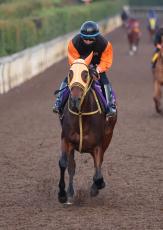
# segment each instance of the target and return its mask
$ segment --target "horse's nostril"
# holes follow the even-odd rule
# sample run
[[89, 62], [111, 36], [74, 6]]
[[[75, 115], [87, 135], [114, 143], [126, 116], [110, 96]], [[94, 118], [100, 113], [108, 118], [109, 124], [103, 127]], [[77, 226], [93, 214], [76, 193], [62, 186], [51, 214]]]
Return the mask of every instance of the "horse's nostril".
[[82, 92], [83, 92], [81, 88], [74, 86], [71, 91], [71, 95], [74, 97], [79, 98], [81, 98], [82, 94]]

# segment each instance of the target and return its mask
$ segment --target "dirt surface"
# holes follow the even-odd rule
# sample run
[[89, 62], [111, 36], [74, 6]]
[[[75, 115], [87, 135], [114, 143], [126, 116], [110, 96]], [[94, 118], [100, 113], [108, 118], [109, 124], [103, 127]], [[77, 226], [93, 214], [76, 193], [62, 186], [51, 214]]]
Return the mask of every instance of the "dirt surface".
[[76, 200], [74, 205], [68, 207], [59, 203], [57, 198], [59, 174], [58, 161], [60, 153], [60, 125], [57, 116], [52, 113], [53, 95], [53, 90], [57, 88], [60, 82], [68, 72], [67, 59], [59, 62], [37, 77], [14, 89], [5, 95], [0, 95], [0, 230], [78, 230], [159, 230], [163, 229], [163, 150], [162, 146], [163, 128], [163, 117], [155, 113], [152, 97], [153, 89], [150, 63], [153, 47], [144, 28], [139, 50], [136, 56], [129, 56], [127, 40], [123, 29], [121, 28], [109, 34], [108, 39], [112, 42], [114, 49], [114, 63], [109, 77], [116, 92], [119, 112], [118, 119], [111, 144], [105, 155], [103, 166], [103, 173], [106, 186], [96, 198], [90, 198], [89, 194], [94, 171], [92, 157], [88, 154], [81, 155], [76, 152], [76, 161], [77, 165], [75, 179]]

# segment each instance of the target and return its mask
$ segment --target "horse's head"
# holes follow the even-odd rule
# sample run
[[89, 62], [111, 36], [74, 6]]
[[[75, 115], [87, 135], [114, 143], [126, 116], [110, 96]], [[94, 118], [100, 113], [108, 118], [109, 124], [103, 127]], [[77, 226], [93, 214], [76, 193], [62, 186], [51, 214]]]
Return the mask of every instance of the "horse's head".
[[79, 111], [79, 108], [81, 105], [83, 101], [84, 97], [88, 90], [91, 83], [92, 78], [89, 73], [89, 65], [91, 61], [93, 54], [92, 52], [86, 59], [78, 59], [74, 60], [73, 58], [69, 56], [69, 59], [71, 59], [72, 64], [69, 71], [68, 78], [68, 85], [70, 90], [71, 102], [73, 103], [73, 107], [76, 107]]

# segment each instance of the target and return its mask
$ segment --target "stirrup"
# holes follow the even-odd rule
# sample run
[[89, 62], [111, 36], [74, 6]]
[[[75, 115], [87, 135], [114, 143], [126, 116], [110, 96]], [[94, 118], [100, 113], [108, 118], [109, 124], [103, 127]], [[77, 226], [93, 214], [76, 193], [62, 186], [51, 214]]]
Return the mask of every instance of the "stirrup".
[[110, 112], [106, 113], [106, 118], [112, 118], [116, 116], [116, 112]]
[[54, 114], [55, 113], [60, 114], [60, 109], [58, 107], [54, 106], [53, 106], [52, 110]]
[[106, 113], [106, 118], [108, 118], [115, 117], [117, 113], [117, 109], [115, 105], [115, 108], [113, 108], [109, 109]]

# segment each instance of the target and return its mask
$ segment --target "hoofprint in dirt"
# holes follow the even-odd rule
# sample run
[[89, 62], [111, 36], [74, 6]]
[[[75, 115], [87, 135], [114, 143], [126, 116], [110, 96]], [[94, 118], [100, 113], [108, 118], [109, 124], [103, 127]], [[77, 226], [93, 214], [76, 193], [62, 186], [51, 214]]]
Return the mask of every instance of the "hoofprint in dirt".
[[58, 118], [52, 113], [53, 91], [58, 88], [61, 80], [66, 76], [68, 69], [67, 60], [62, 61], [50, 68], [39, 76], [10, 91], [5, 95], [0, 96], [0, 181], [0, 229], [5, 230], [34, 229], [41, 230], [62, 229], [73, 230], [81, 229], [108, 230], [163, 230], [163, 165], [162, 142], [163, 131], [162, 127], [163, 117], [156, 114], [152, 99], [153, 88], [150, 67], [150, 63], [153, 47], [150, 41], [144, 23], [144, 27], [139, 49], [136, 55], [132, 57], [128, 55], [128, 48], [127, 39], [123, 29], [119, 29], [106, 36], [113, 43], [114, 53], [114, 61], [112, 69], [108, 74], [113, 87], [116, 92], [118, 105], [118, 120], [110, 147], [105, 154], [103, 166], [103, 170], [106, 186], [96, 198], [90, 198], [89, 191], [94, 171], [92, 158], [87, 154], [76, 153], [76, 170], [75, 179], [76, 199], [74, 205], [68, 207], [60, 204], [57, 198], [59, 174], [58, 162], [60, 154], [60, 126]]

